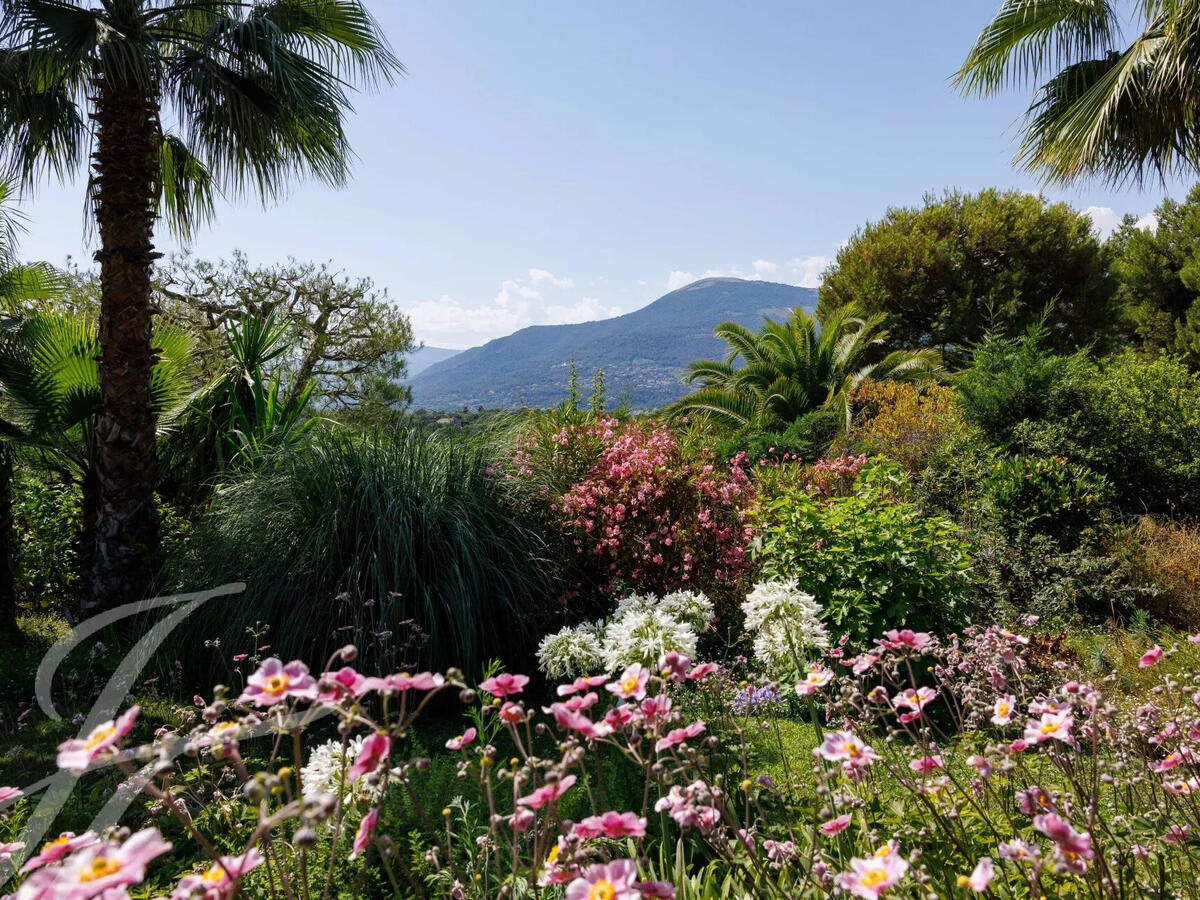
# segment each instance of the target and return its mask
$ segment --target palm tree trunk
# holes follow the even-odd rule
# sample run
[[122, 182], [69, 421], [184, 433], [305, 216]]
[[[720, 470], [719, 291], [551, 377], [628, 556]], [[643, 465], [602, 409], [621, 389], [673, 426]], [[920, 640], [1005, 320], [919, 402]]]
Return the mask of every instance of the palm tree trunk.
[[16, 610], [14, 535], [13, 484], [14, 472], [12, 450], [6, 441], [0, 444], [0, 643], [18, 643], [21, 637], [16, 620]]
[[84, 615], [141, 598], [156, 566], [159, 547], [153, 496], [156, 474], [155, 417], [150, 394], [153, 364], [151, 271], [156, 257], [152, 243], [159, 187], [160, 134], [157, 101], [136, 83], [101, 77], [95, 85], [96, 151], [93, 162], [97, 222], [101, 248], [95, 256], [100, 265], [101, 295], [99, 331], [101, 354], [99, 365], [101, 408], [96, 430], [99, 498], [90, 584], [85, 587]]

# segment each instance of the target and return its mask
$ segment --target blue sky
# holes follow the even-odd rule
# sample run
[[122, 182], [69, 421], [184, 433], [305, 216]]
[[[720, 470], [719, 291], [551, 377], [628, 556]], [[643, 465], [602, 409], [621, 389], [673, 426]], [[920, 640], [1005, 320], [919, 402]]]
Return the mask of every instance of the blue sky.
[[[373, 279], [413, 318], [418, 337], [434, 346], [467, 347], [531, 324], [579, 321], [632, 311], [695, 276], [721, 272], [815, 286], [820, 270], [854, 229], [894, 205], [916, 204], [927, 191], [997, 185], [1036, 190], [1036, 182], [1012, 167], [1016, 122], [1028, 98], [1021, 93], [983, 102], [958, 96], [947, 81], [999, 0], [866, 0], [837, 4], [687, 0], [599, 3], [517, 0], [478, 2], [377, 0], [373, 5], [410, 75], [377, 96], [358, 96], [350, 133], [359, 157], [351, 186], [340, 192], [309, 182], [268, 211], [249, 203], [221, 207], [217, 226], [197, 238], [192, 252], [213, 259], [240, 248], [253, 260], [316, 259]], [[91, 256], [82, 243], [83, 189], [81, 183], [41, 188], [26, 208], [32, 219], [23, 255], [55, 261]], [[1147, 214], [1166, 193], [1180, 196], [1186, 184], [1123, 192], [1089, 184], [1050, 196], [1093, 211], [1104, 228], [1124, 213]]]

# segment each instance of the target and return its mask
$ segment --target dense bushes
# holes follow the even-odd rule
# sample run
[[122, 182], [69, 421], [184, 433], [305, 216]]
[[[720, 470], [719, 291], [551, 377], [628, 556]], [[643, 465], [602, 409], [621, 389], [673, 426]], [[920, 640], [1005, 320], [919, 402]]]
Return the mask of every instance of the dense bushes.
[[405, 431], [369, 436], [324, 433], [309, 445], [276, 454], [247, 475], [219, 490], [185, 554], [174, 560], [174, 579], [190, 589], [236, 581], [247, 582], [247, 594], [206, 610], [206, 621], [192, 625], [194, 639], [220, 637], [229, 653], [246, 642], [245, 629], [257, 622], [270, 623], [269, 641], [275, 652], [322, 662], [329, 651], [357, 634], [364, 653], [386, 659], [401, 624], [411, 619], [430, 636], [422, 661], [476, 667], [495, 654], [520, 655], [555, 597], [541, 538], [513, 509], [508, 483], [488, 471], [483, 454], [466, 446]]
[[1193, 526], [1159, 520], [1148, 516], [1140, 519], [1129, 533], [1125, 549], [1133, 569], [1142, 580], [1154, 587], [1154, 594], [1147, 599], [1147, 607], [1158, 618], [1176, 627], [1189, 630], [1200, 630], [1200, 530]]
[[849, 496], [824, 497], [801, 484], [763, 501], [757, 517], [762, 532], [760, 557], [764, 575], [782, 580], [797, 579], [800, 588], [816, 597], [835, 633], [848, 633], [862, 640], [887, 625], [949, 628], [967, 617], [970, 592], [970, 552], [953, 521], [927, 513], [910, 500], [908, 480], [899, 466], [880, 462], [862, 469]]
[[[559, 534], [578, 565], [580, 582], [606, 593], [619, 584], [638, 592], [666, 593], [690, 587], [719, 593], [735, 583], [748, 566], [747, 548], [752, 535], [744, 513], [752, 491], [743, 461], [738, 457], [722, 468], [705, 459], [687, 459], [671, 430], [662, 424], [618, 421], [602, 415], [583, 423], [562, 425], [556, 432], [535, 427], [525, 434], [514, 457], [515, 480], [532, 480], [537, 486], [532, 493], [552, 534]], [[534, 463], [539, 459], [546, 468], [540, 475]]]
[[951, 388], [937, 384], [916, 385], [892, 381], [867, 381], [857, 388], [852, 398], [854, 422], [844, 441], [848, 447], [874, 455], [884, 455], [901, 462], [912, 471], [919, 471], [936, 448], [964, 431], [965, 425], [956, 406], [955, 393]]

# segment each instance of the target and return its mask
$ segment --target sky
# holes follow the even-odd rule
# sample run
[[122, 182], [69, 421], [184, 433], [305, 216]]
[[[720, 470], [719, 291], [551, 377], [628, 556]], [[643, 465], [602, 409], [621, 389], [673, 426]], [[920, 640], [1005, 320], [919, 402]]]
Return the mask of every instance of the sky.
[[[240, 250], [264, 265], [289, 258], [327, 262], [351, 275], [369, 277], [410, 315], [418, 339], [432, 346], [466, 348], [530, 325], [586, 321], [632, 311], [700, 276], [722, 274], [817, 286], [821, 272], [856, 229], [894, 206], [919, 204], [928, 192], [998, 186], [1037, 191], [1037, 181], [1012, 166], [1018, 122], [1030, 96], [1022, 91], [987, 100], [960, 97], [949, 80], [1000, 0], [866, 0], [837, 4], [687, 0], [599, 3], [546, 0], [368, 0], [409, 74], [375, 95], [357, 95], [348, 133], [358, 156], [348, 188], [304, 182], [271, 209], [251, 202], [220, 203], [217, 224], [197, 237], [189, 252], [213, 260]], [[89, 261], [95, 247], [84, 244], [84, 182], [44, 185], [24, 204], [31, 224], [21, 250], [28, 259]], [[1145, 217], [1166, 195], [1181, 197], [1189, 185], [1178, 183], [1121, 191], [1087, 183], [1045, 194], [1090, 212], [1102, 232], [1113, 229], [1125, 212]], [[157, 244], [164, 251], [178, 250], [163, 228]]]

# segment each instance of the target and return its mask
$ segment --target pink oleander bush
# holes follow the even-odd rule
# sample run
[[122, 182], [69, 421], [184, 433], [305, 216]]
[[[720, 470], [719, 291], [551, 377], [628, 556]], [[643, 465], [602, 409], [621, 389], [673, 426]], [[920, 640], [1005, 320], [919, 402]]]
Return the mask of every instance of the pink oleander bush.
[[625, 422], [602, 416], [586, 423], [567, 423], [548, 435], [543, 428], [530, 431], [519, 443], [513, 458], [516, 478], [542, 478], [538, 491], [551, 526], [560, 530], [570, 551], [602, 594], [619, 584], [635, 591], [665, 593], [685, 588], [712, 589], [735, 584], [750, 567], [748, 548], [753, 535], [746, 511], [753, 493], [744, 455], [735, 458], [726, 466], [686, 458], [670, 428], [664, 424]]
[[[17, 841], [0, 847], [21, 871], [15, 897], [120, 900], [174, 876], [171, 898], [329, 897], [335, 870], [360, 894], [370, 872], [382, 872], [374, 893], [451, 898], [529, 897], [604, 900], [711, 896], [719, 884], [729, 897], [1196, 897], [1200, 808], [1200, 677], [1192, 647], [1149, 647], [1138, 665], [1155, 682], [1149, 701], [1129, 709], [1113, 705], [1117, 677], [1082, 681], [1067, 661], [1032, 672], [1029, 638], [994, 626], [945, 637], [892, 629], [853, 657], [843, 645], [812, 656], [797, 683], [750, 685], [723, 669], [668, 652], [652, 671], [640, 665], [560, 684], [544, 703], [535, 701], [526, 675], [497, 672], [471, 688], [457, 672], [368, 675], [354, 670], [352, 646], [319, 677], [298, 662], [262, 661], [238, 697], [217, 695], [188, 734], [158, 734], [152, 747], [133, 752], [125, 746], [139, 714], [136, 707], [59, 748], [58, 766], [74, 772], [115, 763], [135, 779], [140, 769], [155, 804], [136, 829], [63, 836], [31, 854]], [[420, 791], [432, 760], [414, 750], [419, 718], [446, 692], [468, 706], [463, 729], [436, 752], [456, 758], [459, 782], [437, 807]], [[236, 785], [237, 819], [246, 823], [236, 848], [201, 830], [179, 785], [181, 767], [202, 770], [213, 785]], [[302, 776], [305, 742], [323, 717], [335, 721], [342, 754], [315, 791]], [[811, 721], [804, 747], [783, 758], [783, 775], [761, 772], [758, 760], [771, 732], [799, 716]], [[164, 819], [175, 818], [207, 862], [181, 875], [162, 863], [172, 846], [162, 834]], [[425, 824], [418, 835], [389, 833], [390, 797], [412, 804]], [[608, 800], [616, 765], [639, 786], [637, 798], [616, 806]], [[242, 746], [257, 738], [273, 748], [265, 763], [252, 768]], [[21, 793], [2, 787], [0, 807]]]

